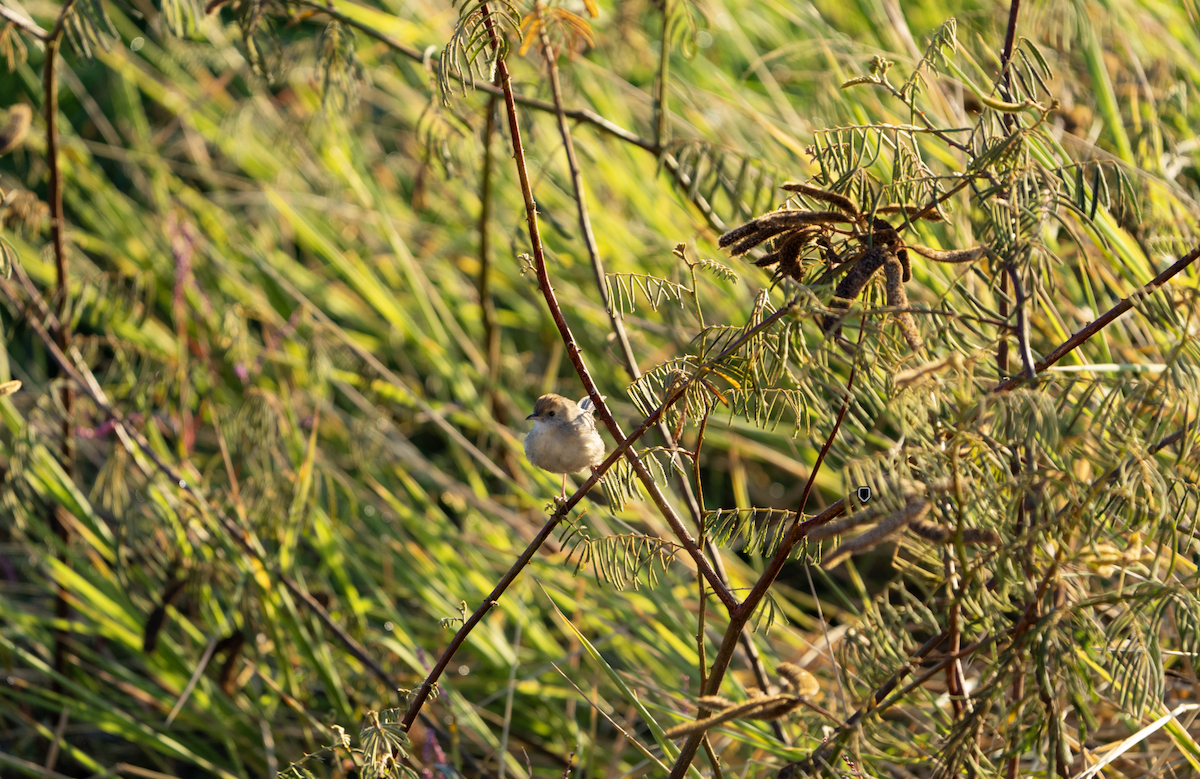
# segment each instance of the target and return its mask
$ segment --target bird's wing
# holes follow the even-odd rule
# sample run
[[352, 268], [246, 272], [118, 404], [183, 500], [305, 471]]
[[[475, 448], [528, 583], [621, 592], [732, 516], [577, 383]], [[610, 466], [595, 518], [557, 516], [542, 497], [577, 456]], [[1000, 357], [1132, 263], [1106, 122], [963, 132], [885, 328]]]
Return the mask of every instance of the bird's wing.
[[[582, 413], [575, 420], [577, 425], [593, 431], [596, 429], [595, 415], [596, 409], [590, 397], [586, 396], [577, 403]], [[601, 396], [603, 400], [608, 396]]]
[[[596, 413], [596, 409], [592, 401], [590, 396], [586, 396], [578, 401], [579, 407], [584, 411], [594, 415]], [[602, 400], [606, 400], [608, 396], [601, 396]]]

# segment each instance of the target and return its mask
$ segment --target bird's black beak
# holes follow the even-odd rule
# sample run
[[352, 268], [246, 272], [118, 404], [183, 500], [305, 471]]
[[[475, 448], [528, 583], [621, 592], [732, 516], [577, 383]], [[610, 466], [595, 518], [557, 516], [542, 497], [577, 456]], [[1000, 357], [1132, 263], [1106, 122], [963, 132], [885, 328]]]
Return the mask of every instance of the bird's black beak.
[[535, 420], [539, 418], [538, 414], [534, 413], [526, 417], [526, 421], [533, 420]]

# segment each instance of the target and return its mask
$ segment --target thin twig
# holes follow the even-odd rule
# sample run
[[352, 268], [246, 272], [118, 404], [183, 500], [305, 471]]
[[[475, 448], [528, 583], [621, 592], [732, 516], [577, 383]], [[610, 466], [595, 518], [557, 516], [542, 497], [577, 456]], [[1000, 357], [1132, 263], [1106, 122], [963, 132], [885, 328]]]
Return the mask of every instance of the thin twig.
[[1003, 78], [1003, 96], [1006, 101], [1011, 101], [1011, 78], [1009, 67], [1015, 45], [1016, 31], [1020, 8], [1020, 0], [1011, 0], [1005, 40], [1000, 61]]
[[668, 132], [668, 123], [669, 113], [668, 100], [670, 65], [670, 14], [671, 6], [670, 2], [663, 2], [662, 7], [662, 28], [660, 40], [660, 59], [658, 72], [655, 84], [654, 110], [655, 114], [655, 142], [660, 149], [664, 148], [669, 141]]
[[[328, 15], [385, 44], [397, 52], [415, 61], [425, 63], [424, 52], [405, 44], [389, 35], [344, 14], [320, 0], [300, 0], [301, 3]], [[564, 112], [569, 118], [593, 125], [607, 133], [657, 155], [661, 150], [653, 141], [643, 138], [588, 109], [569, 109]], [[553, 104], [514, 93], [513, 98], [517, 103], [551, 113], [557, 112]], [[499, 97], [504, 97], [503, 89], [485, 82], [475, 82], [475, 89]], [[440, 66], [435, 57], [427, 64], [436, 71]], [[451, 72], [450, 77], [462, 80], [459, 74]]]
[[487, 102], [485, 128], [483, 138], [484, 153], [480, 190], [481, 208], [479, 218], [479, 245], [480, 267], [477, 283], [477, 292], [481, 306], [484, 334], [484, 350], [488, 366], [489, 394], [493, 416], [503, 425], [503, 409], [498, 397], [496, 388], [499, 378], [501, 334], [497, 319], [495, 304], [490, 291], [491, 261], [489, 223], [492, 209], [491, 188], [491, 179], [493, 163], [492, 142], [495, 131], [495, 121], [497, 98], [493, 95]]
[[1016, 269], [1012, 263], [1005, 263], [1004, 268], [1012, 282], [1015, 296], [1017, 323], [1016, 329], [1019, 350], [1026, 377], [1031, 380], [1036, 378], [1036, 372], [1032, 352], [1030, 346], [1030, 325], [1028, 307], [1028, 301]]
[[[1185, 269], [1200, 256], [1200, 246], [1198, 246], [1163, 271], [1151, 281], [1129, 297], [1124, 299], [1095, 320], [1076, 333], [1036, 364], [1035, 371], [1040, 373], [1077, 348], [1113, 321], [1132, 308], [1135, 298], [1147, 296]], [[1024, 377], [1018, 376], [1005, 380], [991, 391], [995, 393], [1009, 391], [1024, 381]]]
[[[553, 99], [553, 109], [557, 116], [559, 130], [567, 158], [575, 201], [578, 221], [593, 271], [598, 292], [625, 361], [625, 366], [632, 382], [641, 377], [636, 358], [623, 325], [622, 318], [610, 299], [605, 281], [605, 271], [590, 219], [581, 170], [578, 161], [563, 101], [556, 56], [546, 31], [546, 24], [539, 26], [540, 42], [550, 82]], [[535, 12], [541, 13], [541, 6], [539, 2], [535, 7]]]
[[[626, 369], [632, 381], [637, 381], [642, 375], [620, 314], [610, 299], [605, 281], [605, 271], [589, 216], [582, 176], [564, 106], [555, 54], [548, 38], [544, 24], [539, 29], [540, 42], [550, 81], [554, 109], [567, 158], [577, 207], [577, 218], [593, 270], [597, 289], [625, 363]], [[677, 469], [679, 492], [690, 512], [718, 577], [728, 588], [728, 580], [718, 551], [707, 539], [703, 530], [702, 510], [681, 468]], [[765, 688], [768, 683], [766, 670], [748, 629], [743, 632], [742, 642], [750, 665], [761, 687]], [[678, 458], [675, 439], [665, 422], [659, 422], [658, 431], [673, 459]], [[785, 743], [790, 743], [790, 739], [780, 723], [772, 721], [772, 728], [779, 739]], [[658, 145], [664, 143], [660, 134]]]

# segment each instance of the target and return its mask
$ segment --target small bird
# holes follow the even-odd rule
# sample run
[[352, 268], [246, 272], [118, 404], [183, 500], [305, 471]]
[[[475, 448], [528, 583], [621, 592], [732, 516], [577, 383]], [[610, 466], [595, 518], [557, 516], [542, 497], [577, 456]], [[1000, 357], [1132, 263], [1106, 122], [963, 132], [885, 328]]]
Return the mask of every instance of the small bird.
[[524, 446], [527, 457], [532, 464], [549, 472], [562, 474], [562, 491], [561, 498], [565, 499], [565, 475], [593, 468], [603, 461], [606, 451], [605, 443], [597, 431], [594, 416], [595, 410], [590, 398], [586, 397], [577, 402], [556, 394], [546, 394], [536, 400], [534, 412], [526, 418], [534, 421], [534, 428], [526, 436]]

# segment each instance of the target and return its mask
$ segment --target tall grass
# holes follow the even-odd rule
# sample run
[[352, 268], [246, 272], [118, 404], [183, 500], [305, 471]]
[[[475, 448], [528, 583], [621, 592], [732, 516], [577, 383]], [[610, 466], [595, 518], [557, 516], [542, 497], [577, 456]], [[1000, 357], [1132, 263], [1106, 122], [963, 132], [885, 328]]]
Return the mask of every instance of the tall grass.
[[[431, 776], [662, 776], [674, 758], [663, 730], [693, 717], [699, 692], [696, 567], [688, 556], [651, 540], [673, 537], [660, 513], [640, 498], [618, 509], [596, 490], [475, 629], [406, 737], [394, 721], [454, 633], [543, 524], [558, 478], [529, 466], [521, 451], [526, 417], [540, 393], [583, 394], [524, 256], [531, 251], [506, 122], [485, 138], [490, 95], [469, 89], [442, 100], [437, 52], [451, 40], [459, 9], [435, 2], [233, 4], [213, 9], [165, 3], [83, 3], [71, 13], [57, 75], [67, 291], [61, 292], [49, 221], [44, 45], [32, 33], [6, 28], [13, 69], [0, 82], [0, 105], [31, 104], [35, 118], [24, 143], [0, 161], [5, 233], [15, 268], [5, 285], [0, 380], [20, 379], [22, 391], [2, 398], [0, 560], [0, 774], [36, 776], [336, 776], [387, 768], [383, 755], [407, 751], [406, 765]], [[820, 174], [810, 150], [823, 129], [859, 123], [909, 124], [914, 116], [880, 89], [840, 89], [878, 55], [908, 74], [945, 18], [958, 17], [955, 68], [935, 78], [921, 105], [936, 128], [967, 126], [991, 94], [1008, 6], [646, 1], [599, 4], [590, 46], [557, 59], [566, 107], [591, 111], [571, 127], [611, 296], [642, 372], [688, 353], [701, 327], [742, 327], [765, 302], [777, 309], [793, 289], [716, 248], [718, 234], [780, 204], [779, 184]], [[1033, 311], [1033, 348], [1044, 354], [1195, 244], [1199, 41], [1192, 7], [1125, 2], [1033, 6], [1018, 27], [1047, 59], [1059, 103], [1031, 153], [1043, 161], [1121, 161], [1123, 174], [1069, 182], [1088, 215], [1043, 235], [1051, 250]], [[1061, 567], [1099, 589], [1150, 580], [1191, 593], [1197, 578], [1188, 533], [1196, 515], [1195, 401], [1185, 397], [1195, 350], [1195, 271], [1177, 277], [1165, 309], [1149, 300], [1066, 360], [1100, 371], [1053, 404], [1008, 410], [1017, 429], [1036, 417], [1087, 456], [1060, 468], [1090, 481], [1128, 457], [1162, 491], [1130, 502], [1178, 509], [1153, 538], [1097, 530]], [[758, 777], [808, 756], [910, 656], [869, 644], [880, 625], [921, 637], [937, 586], [906, 602], [890, 581], [943, 575], [921, 540], [905, 536], [898, 545], [830, 572], [794, 559], [772, 591], [753, 641], [766, 668], [793, 661], [820, 678], [815, 705], [778, 724], [748, 719], [722, 724], [691, 772]], [[815, 355], [803, 379], [825, 393], [761, 408], [733, 388], [706, 424], [698, 473], [706, 510], [796, 509], [841, 398], [847, 371], [815, 325], [803, 332]], [[1139, 634], [1148, 663], [1098, 667], [1087, 645], [1052, 649], [1089, 681], [1057, 715], [1075, 772], [1093, 764], [1083, 750], [1114, 745], [1174, 710], [1120, 765], [1127, 777], [1200, 766], [1186, 709], [1195, 621], [1181, 606], [1161, 628], [1176, 656]], [[581, 235], [556, 116], [543, 105], [519, 113], [555, 291], [601, 392], [627, 428], [644, 417]], [[1055, 771], [1049, 746], [959, 730], [940, 675], [864, 731], [852, 763], [910, 777], [970, 741], [982, 766], [1011, 754], [1023, 774]], [[857, 486], [857, 458], [901, 446], [906, 429], [885, 378], [919, 361], [890, 364], [895, 344], [877, 353], [872, 394], [849, 408], [851, 441], [839, 441], [817, 476], [808, 511], [825, 510]], [[910, 296], [931, 308], [972, 297], [993, 309], [1000, 293], [958, 267], [915, 262]], [[1152, 396], [1159, 376], [1182, 388], [1156, 418], [1104, 436], [1107, 406]], [[975, 244], [972, 201], [964, 198], [948, 223], [920, 229], [920, 241], [949, 250]], [[766, 549], [722, 550], [732, 592], [746, 594], [768, 563]], [[523, 55], [507, 57], [521, 95], [552, 101], [538, 46]], [[36, 327], [54, 335], [62, 317], [70, 361], [95, 377], [92, 390], [63, 373]], [[743, 648], [721, 692], [741, 701], [758, 682]], [[5, 7], [51, 32], [63, 6], [33, 1]], [[705, 604], [708, 661], [729, 619], [715, 598]], [[927, 144], [930, 164], [952, 170], [967, 158], [951, 147]], [[1039, 705], [1034, 682], [1010, 701], [1013, 723]], [[1182, 420], [1186, 434], [1173, 450], [1145, 451]], [[480, 257], [481, 198], [490, 198], [489, 254]], [[64, 424], [76, 451], [70, 465], [61, 458]], [[584, 537], [596, 543], [589, 566], [578, 568]], [[487, 192], [482, 177], [485, 142], [493, 148]], [[912, 414], [935, 413], [909, 394]], [[1002, 583], [1031, 578], [1011, 568]], [[864, 305], [886, 307], [877, 289]]]

